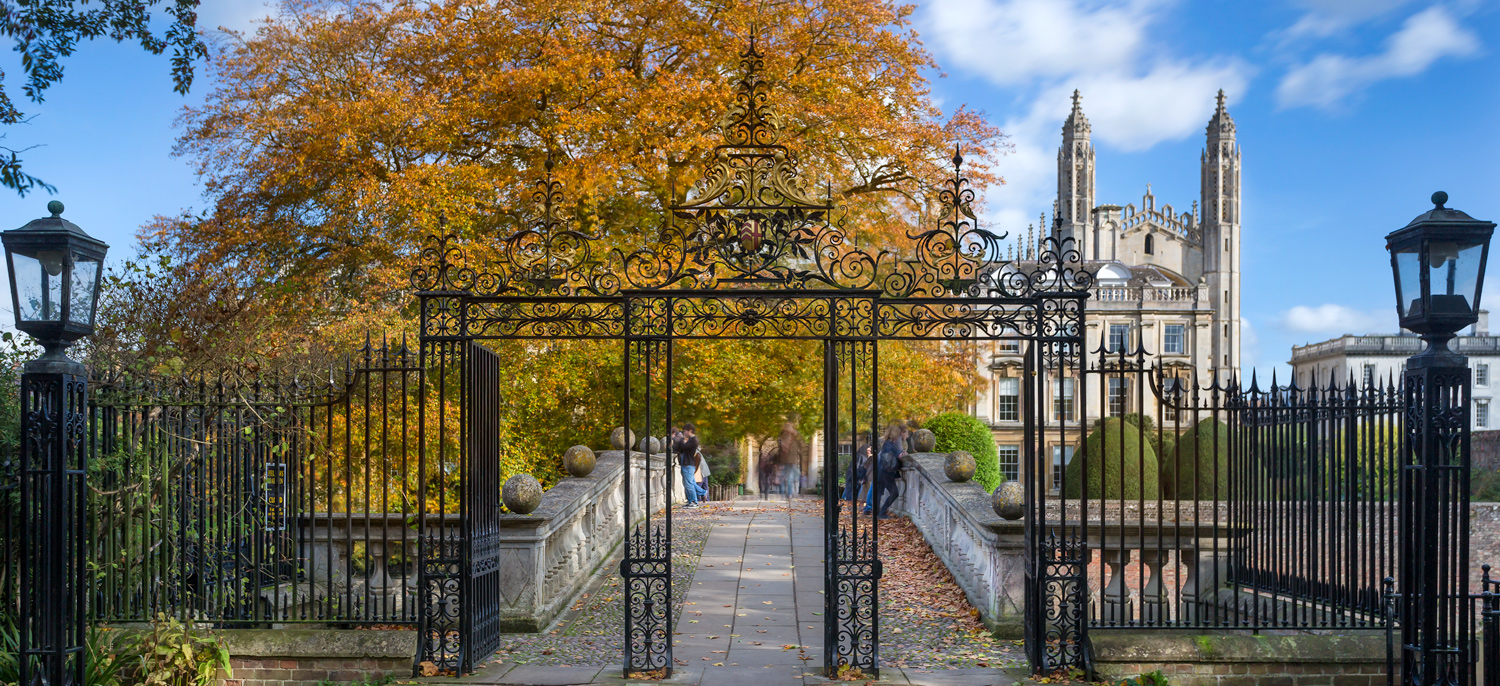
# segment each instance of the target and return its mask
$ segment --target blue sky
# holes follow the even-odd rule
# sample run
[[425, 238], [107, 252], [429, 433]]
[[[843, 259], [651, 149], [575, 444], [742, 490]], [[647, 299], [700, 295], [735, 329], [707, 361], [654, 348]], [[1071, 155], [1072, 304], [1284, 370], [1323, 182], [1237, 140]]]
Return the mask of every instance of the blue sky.
[[[917, 28], [947, 74], [934, 80], [934, 92], [948, 109], [962, 103], [981, 109], [1011, 136], [1015, 151], [997, 161], [1009, 184], [990, 193], [988, 226], [1019, 231], [1052, 204], [1058, 134], [1074, 88], [1081, 89], [1097, 147], [1098, 202], [1137, 203], [1149, 182], [1160, 201], [1185, 209], [1198, 197], [1199, 152], [1217, 89], [1226, 90], [1243, 150], [1243, 308], [1249, 327], [1244, 363], [1267, 370], [1288, 360], [1291, 345], [1352, 333], [1396, 330], [1384, 236], [1427, 208], [1431, 191], [1447, 190], [1451, 205], [1483, 219], [1500, 217], [1500, 0], [1436, 2], [1393, 0], [1266, 0], [1259, 2], [1140, 0], [924, 0], [916, 14]], [[178, 113], [211, 89], [205, 74], [187, 97], [172, 94], [167, 58], [147, 56], [136, 47], [100, 42], [86, 45], [66, 63], [66, 76], [40, 103], [22, 107], [36, 118], [7, 132], [7, 146], [42, 145], [25, 155], [30, 171], [57, 185], [69, 217], [113, 246], [116, 257], [133, 255], [133, 232], [152, 216], [204, 205], [188, 160], [170, 156]], [[206, 0], [203, 24], [243, 29], [268, 11], [259, 0]], [[14, 227], [45, 213], [46, 194], [21, 199], [0, 193], [0, 213]], [[13, 54], [0, 56], [14, 95], [20, 68]], [[1489, 304], [1500, 312], [1500, 291], [1490, 289]]]

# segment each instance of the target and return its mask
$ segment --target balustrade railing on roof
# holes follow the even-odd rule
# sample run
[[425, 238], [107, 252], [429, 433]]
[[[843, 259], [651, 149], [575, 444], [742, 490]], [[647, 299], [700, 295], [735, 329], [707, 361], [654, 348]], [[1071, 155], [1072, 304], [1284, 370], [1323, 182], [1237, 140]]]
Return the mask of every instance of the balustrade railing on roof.
[[1186, 287], [1114, 287], [1102, 286], [1094, 289], [1093, 300], [1103, 302], [1136, 302], [1140, 301], [1161, 302], [1192, 302], [1196, 300], [1196, 288]]

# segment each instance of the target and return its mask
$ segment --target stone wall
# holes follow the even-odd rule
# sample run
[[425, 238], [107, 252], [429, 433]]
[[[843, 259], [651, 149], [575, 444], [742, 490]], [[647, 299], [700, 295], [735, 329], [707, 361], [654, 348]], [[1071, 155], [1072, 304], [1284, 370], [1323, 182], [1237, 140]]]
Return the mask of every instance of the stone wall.
[[[625, 472], [623, 451], [599, 452], [595, 471], [585, 478], [565, 478], [543, 494], [539, 508], [529, 515], [502, 515], [498, 538], [501, 605], [498, 623], [502, 632], [534, 632], [542, 630], [562, 611], [624, 538], [622, 477]], [[633, 452], [631, 463], [632, 494], [631, 519], [638, 522], [647, 509], [645, 485], [649, 476], [653, 513], [666, 506], [668, 463], [664, 454], [651, 455], [648, 463], [645, 453]], [[684, 502], [680, 472], [671, 489], [671, 502]]]
[[1173, 686], [1385, 686], [1386, 645], [1384, 632], [1363, 632], [1351, 635], [1314, 635], [1310, 634], [1254, 635], [1244, 631], [1197, 635], [1182, 632], [1133, 629], [1090, 631], [1097, 674], [1104, 680], [1117, 680], [1161, 670]]
[[345, 683], [391, 676], [407, 679], [412, 673], [417, 644], [417, 631], [359, 630], [221, 630], [214, 633], [223, 639], [231, 656], [232, 677], [224, 681], [224, 686], [314, 686], [323, 681]]
[[925, 540], [948, 568], [972, 605], [980, 611], [982, 621], [1000, 636], [1021, 638], [1023, 625], [1025, 577], [1024, 562], [1024, 529], [1022, 521], [1005, 521], [994, 514], [988, 492], [975, 482], [954, 483], [943, 474], [944, 453], [916, 453], [909, 457], [900, 490], [902, 494], [892, 505], [892, 510], [908, 516], [922, 533]]

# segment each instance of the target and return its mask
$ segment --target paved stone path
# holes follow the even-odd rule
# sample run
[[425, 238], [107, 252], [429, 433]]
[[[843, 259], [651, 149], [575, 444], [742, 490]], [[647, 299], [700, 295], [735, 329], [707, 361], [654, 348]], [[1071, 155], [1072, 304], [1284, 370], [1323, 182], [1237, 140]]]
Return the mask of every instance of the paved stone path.
[[[456, 680], [463, 683], [550, 686], [584, 684], [664, 683], [709, 686], [763, 686], [836, 683], [822, 677], [823, 615], [823, 524], [816, 507], [791, 507], [784, 498], [777, 502], [741, 499], [719, 509], [690, 582], [674, 640], [674, 675], [663, 682], [627, 681], [622, 677], [617, 650], [611, 663], [588, 666], [553, 666], [493, 662], [473, 675]], [[1009, 686], [1024, 676], [1024, 669], [923, 669], [883, 667], [880, 680], [860, 680], [852, 683], [911, 684], [930, 686]]]

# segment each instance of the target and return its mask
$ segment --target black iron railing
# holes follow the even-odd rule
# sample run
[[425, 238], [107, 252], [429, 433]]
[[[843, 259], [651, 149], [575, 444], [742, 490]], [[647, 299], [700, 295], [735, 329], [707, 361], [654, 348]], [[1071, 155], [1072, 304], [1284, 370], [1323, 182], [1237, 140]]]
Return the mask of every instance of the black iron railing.
[[1092, 403], [1085, 409], [1090, 431], [1061, 475], [1059, 506], [1088, 543], [1089, 627], [1237, 628], [1351, 628], [1384, 626], [1381, 580], [1395, 574], [1398, 479], [1403, 420], [1399, 383], [1333, 385], [1310, 389], [1272, 384], [1264, 391], [1253, 377], [1248, 385], [1228, 376], [1204, 378], [1188, 369], [1156, 365], [1142, 349], [1099, 351], [1098, 361], [1082, 375]]
[[90, 612], [99, 621], [143, 621], [161, 614], [233, 626], [291, 623], [409, 625], [418, 622], [416, 556], [419, 521], [450, 506], [423, 486], [444, 470], [441, 462], [453, 456], [419, 448], [421, 370], [416, 355], [401, 347], [366, 347], [357, 359], [316, 379], [184, 379], [168, 382], [113, 378], [96, 384], [87, 433], [91, 450], [89, 510]]

